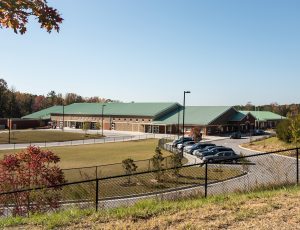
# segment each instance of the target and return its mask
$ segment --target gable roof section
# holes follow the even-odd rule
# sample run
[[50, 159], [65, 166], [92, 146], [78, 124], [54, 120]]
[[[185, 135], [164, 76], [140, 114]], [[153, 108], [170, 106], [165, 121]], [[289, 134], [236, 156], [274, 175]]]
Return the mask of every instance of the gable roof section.
[[249, 113], [253, 116], [258, 120], [260, 121], [277, 120], [286, 119], [286, 117], [284, 117], [275, 113], [268, 111], [238, 111], [241, 113], [245, 115], [249, 114]]
[[50, 115], [53, 113], [62, 113], [63, 108], [62, 107], [64, 106], [52, 106], [52, 107], [45, 109], [39, 111], [22, 117], [22, 119], [50, 119]]
[[107, 116], [111, 115], [138, 116], [143, 116], [154, 117], [174, 107], [176, 108], [179, 105], [176, 103], [74, 103], [65, 107], [65, 114], [74, 115], [102, 115], [102, 105], [105, 105], [103, 112], [103, 114]]
[[[233, 107], [229, 106], [186, 106], [185, 113], [185, 124], [188, 125], [208, 125], [230, 109]], [[164, 124], [168, 125], [173, 124], [178, 124], [178, 110], [171, 111], [173, 112], [165, 116], [157, 118], [154, 122], [153, 120], [153, 124]], [[180, 107], [179, 118], [179, 123], [182, 124], [183, 109], [181, 108]]]
[[250, 113], [243, 113], [239, 111], [236, 112], [238, 113], [236, 113], [231, 117], [230, 121], [236, 122], [241, 121]]

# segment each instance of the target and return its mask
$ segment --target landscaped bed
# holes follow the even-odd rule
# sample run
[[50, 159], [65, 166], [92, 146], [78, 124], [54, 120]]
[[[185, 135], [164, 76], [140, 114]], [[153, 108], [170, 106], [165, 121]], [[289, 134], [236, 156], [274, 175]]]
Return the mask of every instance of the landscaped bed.
[[[285, 143], [285, 142], [280, 140], [276, 137], [271, 137], [269, 138], [264, 138], [261, 140], [254, 141], [250, 143], [243, 144], [242, 147], [261, 152], [271, 152], [281, 150], [296, 148], [294, 144]], [[295, 152], [294, 151], [288, 152], [290, 151], [286, 151], [278, 154], [289, 156], [295, 156]]]

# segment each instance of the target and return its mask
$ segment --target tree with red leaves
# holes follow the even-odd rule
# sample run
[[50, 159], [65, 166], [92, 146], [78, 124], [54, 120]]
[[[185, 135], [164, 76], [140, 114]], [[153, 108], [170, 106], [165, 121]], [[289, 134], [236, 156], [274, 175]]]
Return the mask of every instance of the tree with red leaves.
[[27, 31], [26, 25], [30, 16], [35, 16], [42, 28], [46, 29], [49, 33], [53, 30], [59, 32], [60, 26], [63, 20], [63, 19], [57, 10], [52, 7], [48, 6], [47, 0], [0, 0], [0, 28], [4, 27], [7, 28], [12, 28], [16, 34], [17, 33], [23, 34]]
[[[42, 150], [38, 147], [31, 146], [19, 153], [7, 155], [0, 161], [0, 193], [14, 191], [18, 191], [31, 188], [44, 188], [61, 184], [65, 182], [64, 175], [61, 169], [56, 165], [60, 160], [60, 158], [50, 151]], [[49, 210], [57, 209], [59, 206], [60, 195], [58, 186], [50, 189], [34, 190], [26, 192], [19, 192], [7, 195], [0, 196], [0, 205], [13, 205], [12, 215], [25, 215], [30, 212], [45, 212]]]

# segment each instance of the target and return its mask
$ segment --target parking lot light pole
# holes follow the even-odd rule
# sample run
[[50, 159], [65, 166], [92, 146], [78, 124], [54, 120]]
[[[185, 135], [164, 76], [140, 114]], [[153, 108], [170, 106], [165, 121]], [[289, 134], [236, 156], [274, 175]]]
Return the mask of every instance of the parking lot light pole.
[[11, 118], [9, 118], [8, 121], [8, 128], [9, 132], [8, 139], [8, 144], [12, 143], [11, 142]]
[[177, 110], [178, 114], [178, 125], [177, 127], [178, 131], [177, 129], [178, 135], [178, 140], [180, 136], [180, 107], [178, 104], [178, 110], [177, 108], [178, 112]]
[[181, 157], [183, 157], [183, 142], [184, 144], [183, 140], [184, 142], [185, 127], [185, 94], [188, 94], [192, 92], [188, 91], [184, 91], [184, 95], [183, 106], [183, 131], [182, 144]]
[[62, 107], [63, 105], [63, 115], [62, 120], [63, 118], [62, 127], [62, 131], [64, 131], [64, 113], [65, 113], [64, 109], [65, 105], [64, 107], [64, 101]]
[[103, 131], [104, 127], [103, 127], [104, 113], [104, 107], [107, 105], [103, 104], [102, 107], [102, 123], [101, 127], [102, 131], [102, 138], [103, 136]]

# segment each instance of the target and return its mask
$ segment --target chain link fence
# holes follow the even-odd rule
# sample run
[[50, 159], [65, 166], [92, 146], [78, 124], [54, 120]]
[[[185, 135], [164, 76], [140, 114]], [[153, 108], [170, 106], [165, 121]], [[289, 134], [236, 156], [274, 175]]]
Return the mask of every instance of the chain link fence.
[[[73, 182], [45, 188], [34, 188], [15, 191], [3, 191], [0, 195], [0, 215], [5, 216], [28, 216], [29, 214], [47, 212], [72, 208], [83, 208], [99, 210], [99, 209], [110, 208], [133, 204], [142, 199], [175, 199], [179, 197], [195, 195], [204, 197], [212, 195], [232, 193], [233, 192], [246, 192], [261, 188], [268, 188], [276, 186], [289, 185], [294, 185], [299, 183], [299, 149], [291, 149], [281, 151], [244, 156], [240, 156], [235, 164], [229, 160], [211, 163], [198, 164], [166, 168], [161, 166], [159, 169], [152, 167], [148, 170], [131, 173], [118, 175], [100, 174], [92, 179]], [[91, 174], [96, 172], [91, 169]]]

